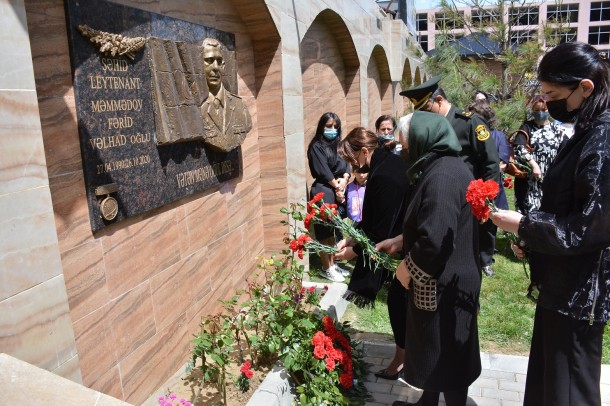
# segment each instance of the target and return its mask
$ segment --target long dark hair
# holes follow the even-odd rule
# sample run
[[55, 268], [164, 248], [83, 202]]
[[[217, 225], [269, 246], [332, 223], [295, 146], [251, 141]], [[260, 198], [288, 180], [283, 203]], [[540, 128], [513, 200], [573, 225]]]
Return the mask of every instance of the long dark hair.
[[583, 103], [580, 111], [576, 117], [576, 127], [581, 129], [589, 125], [593, 119], [610, 107], [610, 65], [607, 55], [603, 55], [596, 49], [590, 45], [579, 42], [570, 42], [558, 45], [543, 57], [538, 67], [538, 80], [575, 89], [584, 78], [592, 81], [594, 85], [593, 92]]
[[[313, 144], [317, 142], [322, 142], [324, 146], [328, 146], [328, 150], [332, 151], [336, 154], [338, 144], [341, 138], [341, 121], [335, 113], [331, 112], [326, 112], [321, 116], [317, 125], [316, 131], [314, 137], [309, 143], [308, 150], [310, 150]], [[337, 137], [332, 141], [326, 140], [323, 136], [325, 126], [329, 119], [333, 119], [337, 127]]]

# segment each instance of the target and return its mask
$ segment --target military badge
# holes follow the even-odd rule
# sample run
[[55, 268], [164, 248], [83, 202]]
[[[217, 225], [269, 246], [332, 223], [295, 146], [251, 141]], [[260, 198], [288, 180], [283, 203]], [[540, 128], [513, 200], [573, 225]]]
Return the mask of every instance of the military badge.
[[486, 126], [484, 124], [480, 124], [475, 128], [475, 132], [478, 140], [483, 142], [490, 138], [490, 133]]

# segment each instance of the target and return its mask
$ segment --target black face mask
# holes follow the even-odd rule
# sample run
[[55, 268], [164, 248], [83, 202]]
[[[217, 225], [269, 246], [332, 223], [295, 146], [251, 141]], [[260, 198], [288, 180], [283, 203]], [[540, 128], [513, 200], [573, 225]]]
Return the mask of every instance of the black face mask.
[[580, 108], [569, 111], [567, 109], [567, 100], [572, 94], [576, 89], [574, 89], [566, 98], [552, 101], [547, 101], [547, 108], [550, 115], [555, 119], [561, 122], [571, 123], [579, 112], [580, 112]]

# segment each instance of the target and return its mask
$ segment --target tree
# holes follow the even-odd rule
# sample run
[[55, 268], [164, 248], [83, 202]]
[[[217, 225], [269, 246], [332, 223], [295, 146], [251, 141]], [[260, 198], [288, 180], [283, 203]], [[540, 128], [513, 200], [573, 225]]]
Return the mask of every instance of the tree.
[[[498, 117], [499, 127], [507, 133], [516, 129], [526, 117], [526, 106], [538, 87], [535, 78], [536, 66], [545, 49], [551, 48], [566, 38], [565, 32], [569, 34], [565, 18], [549, 19], [541, 28], [537, 21], [530, 21], [535, 13], [530, 2], [523, 0], [441, 0], [441, 10], [433, 21], [439, 31], [433, 56], [427, 59], [427, 66], [432, 75], [442, 75], [442, 85], [449, 99], [456, 104], [466, 106], [472, 102], [473, 94], [476, 89], [481, 90], [493, 96], [497, 101], [494, 106]], [[463, 27], [465, 36], [457, 38], [453, 30], [458, 27]], [[516, 25], [522, 26], [531, 23], [531, 30], [515, 30]], [[468, 7], [472, 10], [470, 15], [463, 12], [462, 7]], [[554, 3], [560, 6], [562, 1], [558, 0]]]

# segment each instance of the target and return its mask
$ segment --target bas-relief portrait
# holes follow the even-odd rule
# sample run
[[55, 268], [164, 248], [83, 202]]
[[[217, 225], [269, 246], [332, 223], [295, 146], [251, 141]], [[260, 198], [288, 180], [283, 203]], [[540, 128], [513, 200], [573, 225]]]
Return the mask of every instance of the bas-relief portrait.
[[222, 151], [229, 151], [241, 145], [252, 126], [251, 119], [248, 109], [241, 98], [227, 89], [223, 82], [236, 75], [226, 72], [226, 53], [222, 44], [214, 38], [206, 38], [200, 46], [150, 37], [149, 42], [152, 52], [151, 62], [156, 104], [157, 145], [196, 140], [201, 140], [208, 145]]

